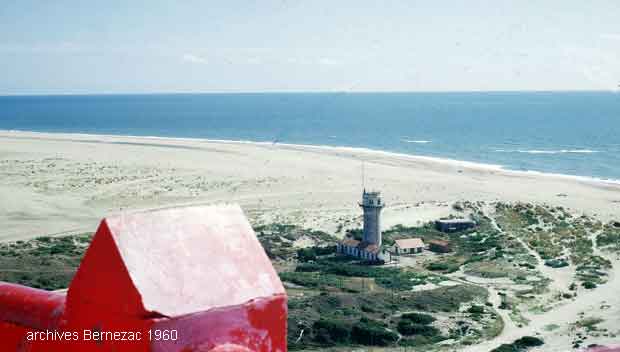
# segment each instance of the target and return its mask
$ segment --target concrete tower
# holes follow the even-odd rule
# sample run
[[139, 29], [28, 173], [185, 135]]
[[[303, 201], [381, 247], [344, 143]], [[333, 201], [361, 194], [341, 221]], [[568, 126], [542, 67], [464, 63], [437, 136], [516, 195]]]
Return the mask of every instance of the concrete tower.
[[380, 213], [384, 205], [381, 200], [380, 192], [367, 192], [364, 188], [362, 203], [358, 204], [362, 207], [364, 214], [363, 237], [363, 241], [381, 246], [381, 241], [382, 239], [380, 225]]

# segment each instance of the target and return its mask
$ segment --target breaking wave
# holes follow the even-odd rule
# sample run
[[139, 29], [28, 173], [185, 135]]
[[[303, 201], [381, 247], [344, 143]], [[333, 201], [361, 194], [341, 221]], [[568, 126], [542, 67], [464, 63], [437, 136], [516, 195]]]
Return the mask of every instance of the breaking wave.
[[406, 143], [410, 143], [425, 144], [430, 143], [433, 141], [425, 140], [415, 140], [403, 139], [401, 141]]
[[573, 149], [551, 150], [513, 150], [497, 149], [496, 152], [518, 153], [537, 154], [563, 154], [568, 153], [581, 154], [600, 153], [596, 150], [584, 149]]

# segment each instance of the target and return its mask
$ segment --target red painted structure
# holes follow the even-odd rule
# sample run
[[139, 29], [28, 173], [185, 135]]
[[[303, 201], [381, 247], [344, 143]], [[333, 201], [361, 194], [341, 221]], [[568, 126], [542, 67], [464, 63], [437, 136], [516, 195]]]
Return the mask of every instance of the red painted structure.
[[247, 220], [238, 206], [201, 206], [125, 214], [103, 219], [66, 294], [56, 293], [0, 282], [0, 351], [140, 351], [173, 352], [208, 351], [218, 352], [247, 351], [286, 351], [287, 298], [283, 286]]
[[597, 347], [592, 347], [585, 350], [588, 352], [620, 352], [620, 346], [613, 347], [599, 346], [595, 346]]

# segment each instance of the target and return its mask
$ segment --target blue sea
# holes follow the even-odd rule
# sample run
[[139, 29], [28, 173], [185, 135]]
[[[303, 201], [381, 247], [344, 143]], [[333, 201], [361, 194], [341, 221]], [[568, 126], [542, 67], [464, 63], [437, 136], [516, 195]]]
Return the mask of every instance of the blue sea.
[[457, 92], [451, 93], [286, 93], [110, 95], [57, 96], [0, 96], [0, 129], [54, 132], [224, 139], [319, 145], [362, 147], [387, 151], [501, 165], [508, 169], [537, 171], [620, 180], [620, 94], [612, 92]]

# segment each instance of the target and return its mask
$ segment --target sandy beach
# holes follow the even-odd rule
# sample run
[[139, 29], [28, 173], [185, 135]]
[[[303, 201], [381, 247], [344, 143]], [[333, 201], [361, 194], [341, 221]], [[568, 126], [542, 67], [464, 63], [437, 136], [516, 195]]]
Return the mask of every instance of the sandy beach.
[[385, 211], [383, 226], [388, 227], [398, 223], [411, 224], [432, 220], [450, 212], [450, 204], [459, 200], [482, 201], [523, 201], [561, 206], [607, 220], [620, 213], [620, 183], [576, 177], [504, 170], [495, 166], [350, 148], [304, 146], [280, 144], [141, 137], [133, 137], [0, 131], [0, 222], [4, 225], [0, 240], [25, 239], [47, 234], [93, 231], [102, 217], [125, 209], [140, 209], [185, 204], [228, 202], [240, 203], [253, 222], [282, 221], [332, 231], [347, 220], [345, 227], [360, 226], [360, 213], [357, 204], [362, 188], [362, 160], [365, 168], [365, 187], [380, 190], [388, 206]]

